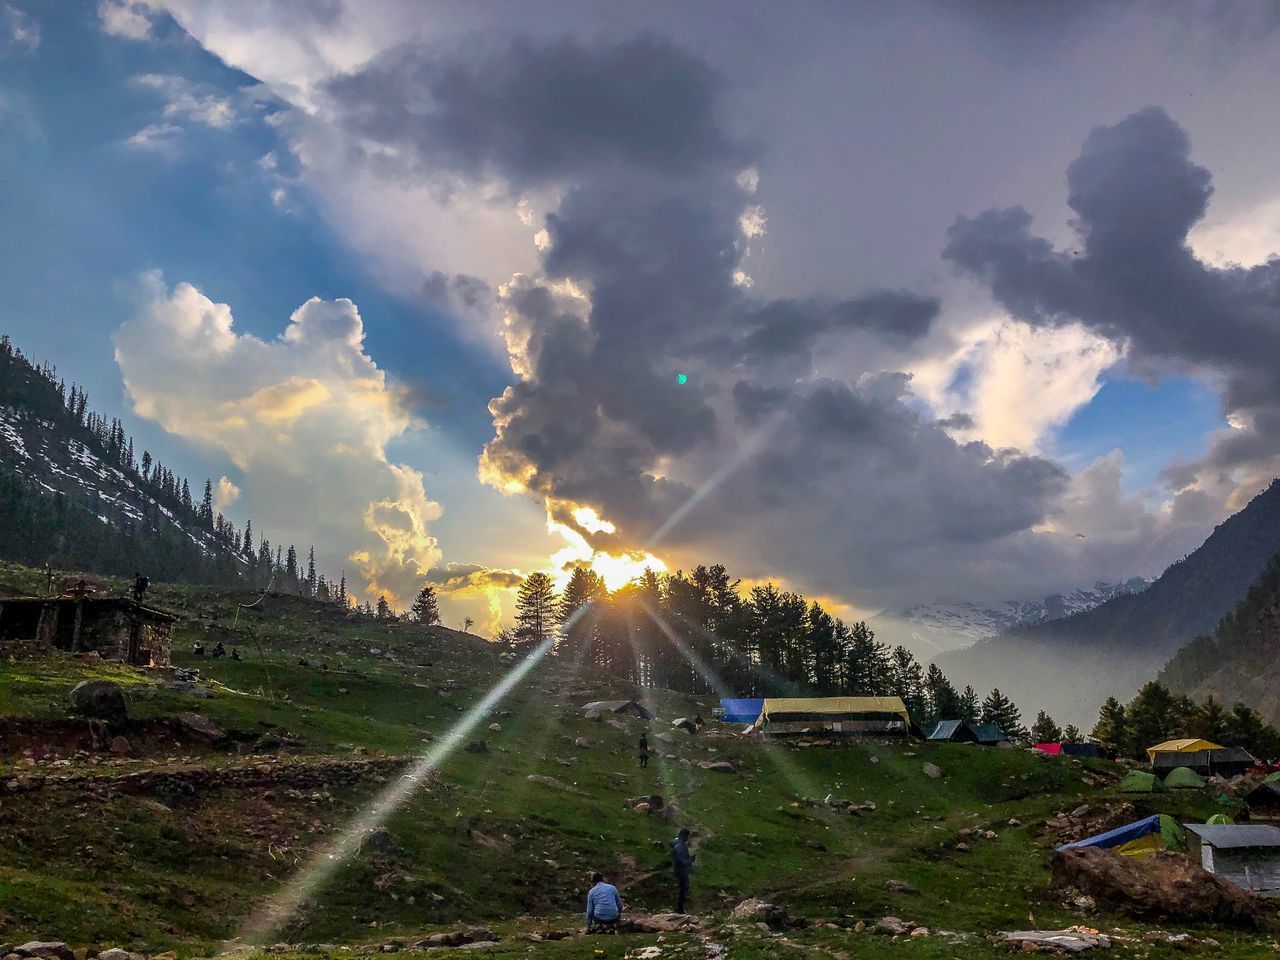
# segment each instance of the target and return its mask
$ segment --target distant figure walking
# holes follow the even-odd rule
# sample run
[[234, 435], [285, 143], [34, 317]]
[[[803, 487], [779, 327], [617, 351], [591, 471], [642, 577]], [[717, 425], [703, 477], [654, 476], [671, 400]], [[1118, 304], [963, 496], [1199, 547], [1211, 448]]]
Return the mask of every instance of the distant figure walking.
[[638, 746], [638, 751], [639, 765], [642, 769], [647, 767], [649, 754], [647, 736], [642, 734]]
[[231, 654], [231, 659], [237, 661], [241, 661], [241, 656], [237, 648], [233, 647]]
[[676, 912], [682, 914], [686, 912], [686, 906], [689, 890], [690, 876], [694, 868], [695, 855], [689, 851], [688, 842], [691, 835], [688, 828], [682, 828], [675, 839], [671, 843], [671, 854], [673, 870], [677, 885], [677, 891]]
[[149, 586], [149, 578], [141, 575], [135, 571], [133, 589], [133, 597], [136, 602], [141, 602]]
[[614, 885], [607, 883], [601, 873], [595, 872], [592, 877], [593, 885], [587, 895], [586, 911], [587, 933], [612, 931], [616, 929], [623, 910], [623, 903], [618, 890]]

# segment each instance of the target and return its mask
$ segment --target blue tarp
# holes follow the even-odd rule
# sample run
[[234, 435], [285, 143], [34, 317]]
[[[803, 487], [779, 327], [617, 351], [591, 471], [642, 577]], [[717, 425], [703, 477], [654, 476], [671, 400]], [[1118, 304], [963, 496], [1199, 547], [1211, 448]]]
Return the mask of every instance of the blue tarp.
[[724, 699], [720, 701], [723, 712], [723, 721], [730, 723], [753, 723], [759, 718], [763, 709], [764, 699]]
[[1081, 847], [1096, 847], [1107, 849], [1141, 838], [1155, 832], [1159, 832], [1161, 828], [1159, 815], [1153, 815], [1143, 819], [1114, 829], [1099, 835], [1061, 846], [1058, 850]]

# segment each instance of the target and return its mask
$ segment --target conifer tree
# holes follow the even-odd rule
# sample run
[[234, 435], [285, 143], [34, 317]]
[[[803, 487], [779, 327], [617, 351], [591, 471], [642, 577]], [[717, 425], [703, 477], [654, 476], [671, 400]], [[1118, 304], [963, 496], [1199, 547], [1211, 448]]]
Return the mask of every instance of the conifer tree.
[[1022, 742], [1027, 739], [1027, 732], [1022, 725], [1020, 712], [1014, 703], [1000, 692], [998, 688], [994, 688], [983, 702], [980, 720], [982, 724], [992, 724], [999, 727], [1007, 739]]
[[317, 593], [317, 578], [314, 545], [309, 550], [306, 585], [306, 591], [308, 596], [314, 597]]
[[1063, 739], [1063, 732], [1049, 715], [1043, 710], [1039, 710], [1030, 730], [1030, 739], [1033, 744], [1044, 743], [1060, 743]]
[[411, 612], [413, 619], [417, 622], [424, 625], [438, 625], [441, 621], [434, 589], [431, 584], [424, 584], [412, 605]]
[[540, 644], [547, 639], [556, 620], [556, 603], [551, 578], [542, 572], [535, 572], [527, 577], [521, 585], [516, 598], [517, 620], [516, 634], [521, 642], [528, 644]]
[[243, 550], [244, 555], [252, 559], [254, 555], [253, 548], [252, 523], [251, 519], [246, 521], [246, 525], [244, 531], [242, 552]]
[[913, 720], [918, 724], [926, 721], [926, 700], [923, 670], [914, 656], [905, 646], [899, 645], [893, 649], [891, 656], [892, 680], [892, 692], [901, 698]]
[[981, 703], [975, 690], [971, 685], [967, 685], [960, 696], [959, 711], [959, 719], [972, 723], [980, 721], [982, 711]]
[[1098, 719], [1092, 731], [1092, 737], [1104, 747], [1115, 751], [1120, 755], [1129, 755], [1132, 751], [1132, 742], [1126, 709], [1113, 697], [1108, 697], [1101, 708]]
[[297, 555], [295, 547], [291, 544], [287, 550], [284, 568], [284, 576], [287, 584], [294, 589], [298, 589], [300, 585]]
[[385, 595], [379, 595], [377, 602], [376, 611], [375, 615], [378, 620], [382, 621], [390, 619], [391, 615], [391, 609]]
[[1063, 728], [1062, 735], [1062, 742], [1068, 744], [1078, 744], [1083, 743], [1083, 737], [1081, 731], [1073, 725], [1069, 724]]
[[930, 724], [945, 720], [958, 719], [960, 712], [960, 695], [936, 664], [931, 662], [925, 674], [924, 687], [928, 704], [928, 720]]

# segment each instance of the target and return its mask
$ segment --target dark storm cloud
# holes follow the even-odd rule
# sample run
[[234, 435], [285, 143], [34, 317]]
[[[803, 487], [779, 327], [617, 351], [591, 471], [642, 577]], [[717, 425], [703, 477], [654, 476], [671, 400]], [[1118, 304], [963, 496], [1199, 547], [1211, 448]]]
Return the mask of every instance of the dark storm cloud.
[[[1046, 518], [1067, 482], [1061, 468], [1043, 459], [956, 441], [915, 409], [904, 373], [864, 375], [853, 383], [815, 379], [814, 357], [842, 339], [901, 348], [927, 335], [940, 310], [938, 300], [904, 291], [878, 290], [844, 300], [820, 297], [763, 301], [740, 283], [752, 198], [738, 182], [752, 151], [729, 134], [719, 118], [719, 79], [704, 64], [667, 42], [643, 38], [591, 49], [573, 41], [466, 50], [439, 58], [419, 49], [396, 51], [328, 88], [347, 127], [358, 139], [395, 147], [395, 176], [425, 172], [503, 181], [520, 190], [552, 188], [560, 202], [546, 217], [542, 276], [518, 276], [502, 288], [498, 302], [517, 380], [489, 405], [496, 429], [481, 458], [484, 479], [546, 498], [551, 516], [599, 548], [633, 547], [645, 542], [677, 512], [684, 518], [663, 544], [710, 554], [754, 557], [755, 573], [781, 573], [822, 590], [847, 593], [854, 584], [921, 576], [955, 562], [954, 555], [1027, 530]], [[619, 528], [615, 534], [586, 531], [572, 515], [578, 504], [592, 506]], [[435, 302], [456, 298], [455, 280], [439, 276], [423, 292]]]
[[[1224, 413], [1240, 415], [1250, 426], [1218, 439], [1202, 465], [1221, 469], [1263, 465], [1280, 453], [1280, 260], [1249, 268], [1214, 268], [1197, 259], [1187, 244], [1188, 232], [1204, 216], [1212, 191], [1210, 172], [1192, 162], [1189, 141], [1182, 129], [1159, 108], [1146, 108], [1113, 126], [1094, 129], [1068, 170], [1068, 202], [1078, 217], [1079, 251], [1061, 251], [1031, 232], [1031, 217], [1021, 208], [987, 211], [973, 218], [960, 217], [952, 228], [944, 255], [964, 272], [982, 281], [1012, 314], [1032, 324], [1055, 325], [1078, 320], [1104, 336], [1129, 347], [1131, 361], [1139, 368], [1197, 370], [1222, 378]], [[1183, 483], [1196, 475], [1197, 465], [1185, 465], [1176, 472]]]
[[446, 168], [469, 175], [497, 175], [520, 187], [578, 174], [586, 165], [620, 163], [679, 176], [699, 167], [730, 162], [740, 151], [721, 131], [713, 115], [720, 80], [708, 65], [664, 39], [644, 36], [596, 49], [568, 40], [545, 44], [521, 38], [499, 47], [476, 40], [449, 57], [414, 46], [393, 50], [359, 72], [333, 81], [328, 90], [350, 129], [378, 142], [411, 146], [419, 171]]

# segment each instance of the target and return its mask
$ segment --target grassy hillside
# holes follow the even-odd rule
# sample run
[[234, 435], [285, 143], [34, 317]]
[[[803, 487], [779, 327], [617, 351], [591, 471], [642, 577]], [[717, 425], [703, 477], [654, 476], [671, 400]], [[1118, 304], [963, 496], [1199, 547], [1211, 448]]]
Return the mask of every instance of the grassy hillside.
[[[630, 907], [651, 912], [671, 909], [666, 847], [678, 824], [695, 829], [699, 856], [692, 906], [735, 957], [839, 955], [857, 950], [893, 957], [996, 956], [985, 937], [996, 930], [1079, 923], [1048, 890], [1048, 860], [1037, 827], [1054, 812], [1108, 799], [1113, 765], [1040, 759], [1026, 752], [968, 747], [870, 744], [800, 748], [746, 741], [724, 726], [662, 742], [671, 720], [712, 706], [662, 691], [646, 691], [662, 721], [625, 720], [626, 731], [581, 717], [583, 701], [633, 692], [575, 670], [572, 650], [544, 661], [466, 737], [486, 740], [487, 753], [455, 752], [390, 820], [384, 842], [364, 849], [307, 896], [280, 941], [355, 945], [413, 941], [434, 930], [484, 923], [503, 935], [498, 956], [596, 957], [655, 942], [654, 935], [534, 943], [517, 935], [577, 926], [588, 872], [599, 868], [617, 880]], [[0, 932], [7, 941], [54, 937], [77, 943], [204, 956], [236, 934], [257, 903], [278, 889], [375, 794], [397, 778], [377, 755], [408, 756], [435, 744], [507, 670], [479, 639], [447, 630], [351, 623], [329, 608], [296, 598], [270, 597], [233, 626], [235, 597], [208, 590], [162, 587], [155, 600], [181, 612], [175, 661], [202, 669], [208, 698], [169, 690], [138, 671], [65, 659], [0, 663], [0, 793]], [[84, 723], [67, 714], [66, 693], [79, 679], [105, 676], [124, 683], [135, 724], [127, 756], [81, 753]], [[796, 915], [848, 924], [892, 914], [951, 934], [911, 941], [820, 926], [780, 934], [721, 926], [730, 908], [747, 896], [763, 897]], [[202, 745], [174, 733], [165, 718], [194, 709], [233, 733], [230, 745]], [[1160, 795], [1138, 807], [1200, 818], [1219, 809], [1207, 793]], [[243, 662], [192, 660], [191, 643], [219, 639], [246, 652]], [[678, 809], [672, 820], [624, 810], [625, 799], [656, 792]], [[1220, 931], [1211, 933], [1235, 956], [1260, 956], [1263, 942]], [[804, 800], [830, 794], [876, 805], [856, 816]], [[661, 755], [641, 771], [633, 747], [643, 726]], [[672, 934], [664, 950], [704, 956], [700, 939]], [[11, 567], [0, 569], [0, 591], [33, 574]], [[1172, 955], [1173, 947], [1143, 943], [1142, 956]], [[732, 761], [734, 774], [709, 771], [703, 763]], [[919, 893], [893, 892], [890, 880], [910, 883]], [[1092, 916], [1087, 924], [1114, 926], [1114, 918]], [[937, 780], [924, 774], [926, 761], [941, 768]]]

